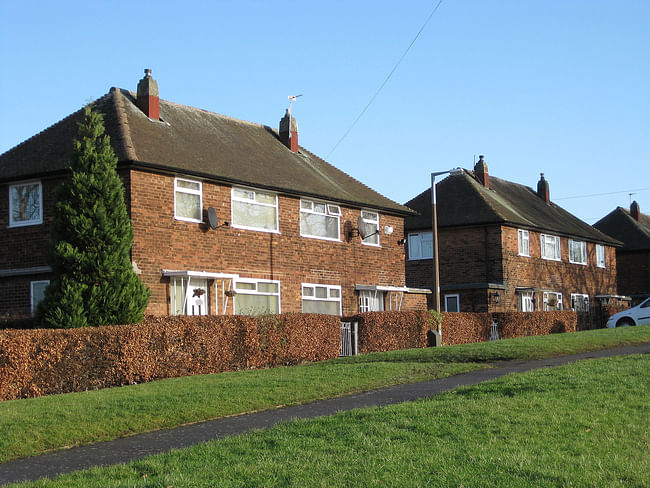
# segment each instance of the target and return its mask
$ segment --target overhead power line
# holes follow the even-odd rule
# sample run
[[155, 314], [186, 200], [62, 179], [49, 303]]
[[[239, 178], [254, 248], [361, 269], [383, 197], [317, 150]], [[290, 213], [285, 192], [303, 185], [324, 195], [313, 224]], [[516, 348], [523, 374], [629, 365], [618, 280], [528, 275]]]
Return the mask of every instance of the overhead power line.
[[367, 104], [351, 125], [330, 151], [326, 156], [326, 160], [334, 152], [355, 126], [371, 105], [392, 76], [414, 44], [442, 3], [442, 0], [439, 0], [428, 17], [411, 42], [385, 79]]
[[581, 198], [586, 198], [602, 196], [634, 192], [645, 191], [650, 190], [650, 188], [643, 188], [639, 189], [625, 190], [619, 191], [602, 193], [594, 194], [580, 195], [564, 197], [554, 198], [555, 201], [560, 200], [574, 199]]

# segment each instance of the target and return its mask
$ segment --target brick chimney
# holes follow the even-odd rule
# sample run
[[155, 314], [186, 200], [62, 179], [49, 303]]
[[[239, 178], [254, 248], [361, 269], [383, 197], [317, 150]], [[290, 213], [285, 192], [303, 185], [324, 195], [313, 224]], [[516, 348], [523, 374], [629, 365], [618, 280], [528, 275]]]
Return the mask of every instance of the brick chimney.
[[544, 177], [544, 173], [541, 173], [540, 179], [537, 185], [537, 192], [538, 196], [544, 200], [547, 204], [550, 203], [550, 194], [549, 185], [547, 181]]
[[136, 102], [138, 107], [144, 112], [146, 116], [153, 120], [159, 120], [160, 116], [160, 111], [159, 94], [157, 82], [151, 77], [151, 69], [144, 69], [145, 76], [139, 82], [137, 88], [137, 98]]
[[281, 119], [279, 129], [279, 135], [281, 142], [293, 152], [298, 152], [298, 127], [296, 119], [291, 114], [288, 108], [283, 118]]
[[479, 155], [479, 161], [475, 164], [474, 168], [474, 172], [476, 176], [479, 181], [485, 188], [489, 189], [490, 185], [489, 184], [489, 178], [488, 167], [485, 161], [483, 155]]
[[636, 201], [631, 202], [630, 210], [630, 214], [634, 220], [639, 221], [640, 221], [640, 215], [641, 215], [640, 211], [640, 207]]

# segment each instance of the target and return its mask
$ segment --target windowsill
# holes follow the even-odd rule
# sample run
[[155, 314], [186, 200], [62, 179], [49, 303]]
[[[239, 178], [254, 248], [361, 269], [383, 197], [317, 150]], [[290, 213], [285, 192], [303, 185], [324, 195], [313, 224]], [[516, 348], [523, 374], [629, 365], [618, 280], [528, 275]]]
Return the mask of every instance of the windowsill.
[[429, 257], [413, 258], [409, 257], [408, 260], [411, 261], [417, 261], [428, 260], [432, 260], [433, 258], [434, 257]]
[[174, 219], [178, 221], [190, 223], [197, 223], [201, 224], [205, 223], [201, 220], [188, 218], [179, 217], [175, 216]]
[[327, 241], [332, 242], [342, 242], [340, 238], [332, 238], [317, 236], [302, 234], [299, 235], [302, 237], [312, 239]]
[[569, 263], [574, 264], [585, 266], [588, 266], [588, 263], [579, 262], [569, 261]]
[[277, 234], [281, 234], [279, 230], [276, 230], [260, 228], [250, 227], [231, 224], [231, 228], [235, 229], [251, 231], [269, 233]]
[[17, 223], [11, 223], [6, 227], [9, 228], [15, 228], [39, 225], [43, 223], [42, 220], [40, 221], [33, 221]]
[[523, 257], [531, 257], [530, 254], [523, 254], [519, 253], [518, 256]]
[[551, 261], [560, 262], [562, 261], [561, 258], [551, 258], [542, 256], [541, 259]]
[[363, 243], [362, 241], [362, 245], [370, 247], [381, 248], [381, 245], [379, 244]]

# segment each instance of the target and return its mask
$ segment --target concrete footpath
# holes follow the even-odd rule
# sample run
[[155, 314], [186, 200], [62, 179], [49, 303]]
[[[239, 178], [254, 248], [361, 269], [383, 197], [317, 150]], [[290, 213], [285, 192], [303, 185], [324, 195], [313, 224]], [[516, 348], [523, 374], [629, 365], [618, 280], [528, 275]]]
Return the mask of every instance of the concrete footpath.
[[307, 404], [224, 418], [163, 430], [128, 437], [7, 462], [0, 465], [0, 484], [26, 480], [32, 481], [44, 477], [52, 478], [56, 475], [97, 466], [106, 466], [126, 462], [173, 449], [188, 447], [198, 443], [244, 433], [256, 429], [268, 428], [278, 423], [298, 419], [306, 419], [329, 415], [357, 408], [389, 405], [436, 395], [460, 386], [471, 385], [490, 380], [512, 373], [519, 373], [541, 368], [557, 366], [584, 359], [600, 358], [626, 354], [650, 354], [650, 343], [539, 360], [490, 363], [494, 367], [437, 380], [384, 388], [338, 398], [319, 401]]

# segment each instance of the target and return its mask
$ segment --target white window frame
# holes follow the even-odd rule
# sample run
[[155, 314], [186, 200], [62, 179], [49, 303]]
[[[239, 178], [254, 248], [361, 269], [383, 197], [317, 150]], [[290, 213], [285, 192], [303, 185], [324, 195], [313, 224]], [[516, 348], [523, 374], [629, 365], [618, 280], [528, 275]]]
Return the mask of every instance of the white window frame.
[[[579, 312], [589, 312], [590, 301], [589, 297], [590, 296], [586, 294], [572, 293], [571, 296], [571, 307], [574, 311]], [[577, 298], [582, 298], [580, 299], [586, 300], [586, 304], [587, 310], [577, 310], [575, 306], [576, 297]]]
[[[257, 190], [252, 188], [240, 187], [232, 187], [231, 192], [231, 227], [239, 229], [273, 233], [279, 233], [279, 201], [277, 193], [267, 191]], [[262, 227], [250, 226], [243, 225], [235, 223], [234, 202], [239, 202], [273, 208], [275, 208], [275, 229], [266, 229]], [[255, 201], [255, 197], [258, 193], [261, 194], [275, 197], [275, 204], [270, 204]], [[254, 198], [244, 198], [235, 195], [235, 191], [244, 191], [252, 194]]]
[[521, 256], [530, 257], [530, 238], [529, 231], [522, 229], [518, 229], [518, 255]]
[[[338, 302], [339, 306], [339, 311], [338, 315], [341, 316], [342, 314], [342, 290], [340, 285], [329, 285], [313, 283], [301, 283], [301, 307], [304, 300], [313, 301], [319, 301]], [[315, 291], [316, 287], [323, 288], [327, 288], [327, 298], [317, 298]], [[305, 288], [313, 288], [313, 296], [307, 296], [303, 293]], [[331, 290], [338, 290], [338, 297], [331, 297]]]
[[[385, 292], [376, 290], [359, 290], [359, 312], [361, 313], [373, 311], [385, 311]], [[373, 307], [374, 304], [378, 305], [378, 309]]]
[[[433, 236], [432, 232], [420, 232], [418, 233], [408, 233], [408, 246], [409, 260], [433, 259]], [[425, 255], [424, 251], [425, 249], [422, 243], [427, 241], [431, 241], [430, 251], [431, 249], [431, 255]]]
[[[176, 177], [174, 180], [174, 218], [181, 221], [199, 223], [203, 223], [202, 214], [203, 210], [202, 195], [202, 182], [200, 181], [186, 178]], [[193, 195], [198, 195], [199, 199], [199, 215], [202, 216], [198, 219], [177, 215], [177, 193], [183, 193]], [[198, 184], [199, 188], [198, 190], [177, 186], [179, 181], [196, 184]]]
[[606, 261], [605, 246], [600, 244], [596, 244], [596, 255], [597, 267], [602, 268], [606, 268]]
[[[574, 264], [587, 265], [587, 243], [584, 241], [569, 239], [568, 243], [569, 251], [569, 262]], [[576, 256], [576, 252], [574, 250], [574, 244], [579, 244], [581, 256]]]
[[[380, 247], [380, 216], [379, 212], [374, 210], [368, 209], [361, 209], [361, 217], [364, 223], [364, 230], [368, 230], [370, 226], [374, 226], [375, 233], [366, 237], [376, 239], [377, 242], [367, 242], [366, 238], [362, 239], [362, 244], [368, 246]], [[370, 218], [367, 215], [370, 214], [376, 214], [376, 219]]]
[[[302, 223], [302, 216], [300, 216], [300, 233], [301, 237], [305, 237], [333, 241], [340, 241], [340, 226], [341, 210], [339, 205], [323, 201], [304, 199], [300, 199], [300, 213], [319, 215], [326, 217], [336, 218], [337, 226], [337, 237], [332, 237], [322, 236], [304, 233]], [[325, 205], [325, 212], [319, 212], [314, 210], [315, 205]], [[311, 208], [309, 209], [303, 207], [303, 204], [310, 204]]]
[[41, 300], [35, 303], [34, 285], [46, 285], [46, 288], [50, 284], [50, 280], [37, 280], [30, 282], [30, 307], [32, 315], [36, 312], [36, 309]]
[[[550, 235], [546, 234], [541, 234], [540, 240], [541, 246], [541, 255], [542, 259], [557, 261], [561, 261], [561, 241], [559, 236]], [[546, 256], [546, 241], [550, 239], [554, 241], [554, 252], [555, 256]]]
[[543, 311], [549, 311], [547, 303], [551, 295], [555, 296], [557, 300], [557, 304], [553, 311], [558, 310], [563, 310], [563, 306], [562, 293], [556, 292], [546, 291], [548, 292], [543, 292], [543, 308], [542, 306]]
[[519, 312], [531, 312], [535, 311], [535, 306], [534, 291], [520, 291], [519, 294]]
[[[9, 223], [8, 227], [18, 227], [34, 225], [38, 225], [43, 223], [43, 197], [42, 184], [40, 180], [31, 180], [10, 185], [8, 189], [9, 209]], [[28, 220], [14, 220], [13, 209], [14, 211], [12, 194], [16, 188], [27, 186], [31, 186], [33, 185], [37, 185], [38, 191], [38, 217]]]
[[[277, 297], [278, 305], [278, 314], [281, 314], [281, 284], [279, 280], [244, 278], [238, 278], [233, 280], [233, 289], [235, 293], [233, 309], [234, 314], [241, 314], [238, 309], [237, 298], [238, 295], [247, 295], [270, 296]], [[277, 293], [265, 291], [259, 291], [259, 284], [273, 284], [277, 285]], [[255, 284], [255, 289], [239, 289], [237, 285], [241, 283], [251, 284]]]
[[456, 303], [457, 311], [460, 312], [460, 298], [459, 294], [445, 294], [444, 297], [445, 312], [448, 312], [447, 307], [447, 300], [450, 299], [455, 299]]

